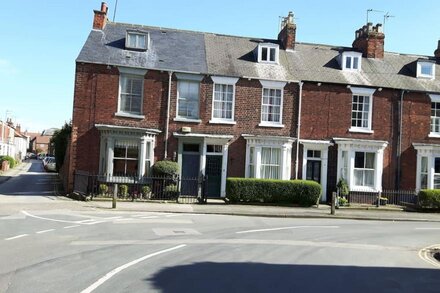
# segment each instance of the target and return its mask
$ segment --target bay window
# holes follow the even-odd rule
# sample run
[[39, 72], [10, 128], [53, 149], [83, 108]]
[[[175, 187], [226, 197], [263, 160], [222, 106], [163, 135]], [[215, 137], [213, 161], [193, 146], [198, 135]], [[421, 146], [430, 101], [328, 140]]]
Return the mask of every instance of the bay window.
[[154, 148], [155, 136], [161, 131], [148, 129], [96, 124], [96, 128], [100, 131], [100, 173], [112, 176], [120, 177], [149, 176], [152, 163], [153, 163], [154, 153], [153, 146]]
[[350, 190], [356, 191], [372, 191], [376, 192], [382, 190], [383, 155], [385, 149], [388, 143], [385, 141], [381, 141], [357, 139], [339, 138], [333, 138], [338, 147], [338, 167], [337, 180], [344, 178], [349, 186]]
[[258, 136], [244, 134], [243, 137], [247, 140], [246, 153], [246, 177], [249, 178], [274, 179], [281, 179], [286, 180], [290, 179], [291, 169], [291, 152], [293, 139], [288, 137], [280, 137]]
[[268, 179], [281, 179], [281, 148], [275, 148], [263, 147], [261, 150], [261, 170], [260, 172], [261, 178]]

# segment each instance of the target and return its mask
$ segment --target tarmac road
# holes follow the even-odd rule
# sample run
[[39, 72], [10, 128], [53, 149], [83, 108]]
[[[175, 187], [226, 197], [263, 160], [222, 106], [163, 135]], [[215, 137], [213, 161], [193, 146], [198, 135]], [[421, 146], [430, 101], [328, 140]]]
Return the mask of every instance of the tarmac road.
[[113, 211], [59, 199], [51, 194], [53, 174], [42, 173], [35, 162], [29, 171], [0, 184], [0, 292], [320, 292], [438, 292], [440, 287], [440, 264], [432, 260], [423, 249], [440, 243], [440, 222], [370, 221], [320, 218], [314, 219], [257, 217], [184, 213], [170, 213], [146, 211]]

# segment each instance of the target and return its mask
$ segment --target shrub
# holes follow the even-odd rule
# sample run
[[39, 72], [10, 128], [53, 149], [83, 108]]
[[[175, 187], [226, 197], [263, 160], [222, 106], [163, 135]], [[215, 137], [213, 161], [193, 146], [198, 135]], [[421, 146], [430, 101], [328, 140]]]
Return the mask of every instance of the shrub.
[[345, 197], [349, 195], [349, 187], [345, 179], [341, 177], [337, 183], [338, 192], [340, 196]]
[[262, 179], [240, 178], [227, 178], [226, 191], [226, 196], [231, 203], [244, 202], [256, 202], [277, 203], [298, 204], [304, 206], [311, 206], [318, 203], [321, 193], [321, 187], [317, 182], [306, 180], [284, 180]]
[[337, 204], [338, 202], [337, 206], [344, 206], [348, 205], [348, 201], [345, 197], [339, 196], [337, 198]]
[[424, 189], [419, 191], [418, 196], [418, 203], [421, 208], [425, 208], [440, 209], [440, 189]]
[[101, 195], [104, 195], [108, 193], [108, 186], [105, 184], [100, 184], [99, 187], [99, 191]]
[[15, 168], [13, 167], [17, 164], [16, 163], [15, 159], [10, 156], [3, 156], [1, 157], [0, 158], [0, 163], [4, 161], [8, 161], [9, 163], [9, 168]]
[[144, 197], [148, 197], [149, 196], [151, 192], [151, 188], [147, 185], [143, 185], [145, 186], [142, 186], [141, 190], [142, 194]]
[[178, 196], [178, 190], [177, 185], [172, 184], [165, 187], [164, 191], [167, 197], [173, 198], [177, 198]]
[[153, 175], [156, 176], [163, 176], [170, 177], [178, 173], [178, 163], [173, 161], [165, 160], [161, 161], [159, 161], [154, 164], [152, 168], [153, 168]]
[[126, 185], [120, 185], [119, 188], [119, 194], [123, 197], [127, 197], [128, 193], [128, 186]]

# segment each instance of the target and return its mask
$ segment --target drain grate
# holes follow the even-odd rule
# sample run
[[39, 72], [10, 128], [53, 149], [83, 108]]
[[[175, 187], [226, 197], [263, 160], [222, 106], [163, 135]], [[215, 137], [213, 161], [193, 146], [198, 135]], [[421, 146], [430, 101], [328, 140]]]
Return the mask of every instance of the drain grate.
[[440, 252], [439, 250], [435, 250], [437, 251], [433, 252], [432, 257], [433, 255], [433, 258], [440, 262]]

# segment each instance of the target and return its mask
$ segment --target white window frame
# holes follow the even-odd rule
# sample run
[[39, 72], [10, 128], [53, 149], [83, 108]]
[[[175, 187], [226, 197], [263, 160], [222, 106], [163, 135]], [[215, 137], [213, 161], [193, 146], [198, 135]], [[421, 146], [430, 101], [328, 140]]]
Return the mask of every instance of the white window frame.
[[[431, 79], [435, 79], [435, 64], [434, 62], [426, 61], [418, 61], [417, 64], [417, 78]], [[427, 66], [431, 67], [431, 74], [426, 74], [422, 72], [422, 68], [425, 66]]]
[[[126, 36], [125, 43], [125, 47], [128, 49], [145, 51], [148, 49], [150, 40], [148, 32], [132, 31], [127, 31]], [[135, 37], [136, 39], [136, 44], [135, 46], [131, 46], [130, 43], [130, 39], [132, 38]], [[143, 45], [139, 44], [139, 37], [142, 37], [140, 36], [144, 37], [145, 42]]]
[[[126, 174], [125, 173], [127, 173], [127, 169], [128, 161], [136, 162], [138, 166], [139, 165], [140, 155], [140, 146], [138, 141], [137, 143], [135, 139], [125, 140], [127, 139], [115, 139], [114, 149], [113, 156], [113, 168], [111, 171], [112, 174], [114, 174], [115, 162], [115, 160], [118, 160], [124, 162], [125, 167], [124, 167], [124, 175], [116, 174], [116, 176], [124, 177], [126, 176], [130, 177], [138, 174], [139, 170], [139, 167], [134, 174]], [[118, 157], [115, 155], [116, 143], [118, 141], [126, 141], [135, 142], [133, 143], [126, 144], [122, 143], [117, 147], [119, 148], [123, 148], [124, 150], [124, 156]], [[127, 156], [128, 150], [128, 149], [133, 148], [134, 145], [137, 152], [137, 157], [135, 158], [131, 158]]]
[[[211, 118], [212, 119], [208, 122], [214, 124], [236, 124], [235, 119], [235, 107], [236, 85], [237, 81], [238, 83], [239, 78], [228, 77], [214, 76], [210, 76], [213, 81], [212, 107]], [[215, 89], [216, 85], [228, 85], [232, 86], [232, 109], [231, 118], [218, 118], [214, 117], [215, 109], [215, 95], [216, 91]]]
[[[371, 134], [375, 132], [372, 129], [372, 124], [373, 102], [373, 95], [375, 91], [375, 89], [368, 88], [364, 88], [350, 87], [350, 89], [352, 92], [352, 98], [350, 116], [350, 125], [349, 132], [352, 132], [369, 133]], [[360, 127], [352, 126], [353, 118], [352, 119], [353, 111], [353, 97], [356, 96], [365, 96], [369, 97], [369, 106], [368, 119], [368, 123], [367, 127]]]
[[[186, 122], [193, 123], [199, 123], [201, 122], [200, 115], [200, 85], [203, 78], [203, 76], [201, 75], [182, 73], [176, 73], [177, 80], [176, 97], [176, 115], [174, 119], [174, 121]], [[179, 98], [180, 100], [179, 93], [180, 82], [198, 83], [198, 91], [197, 112], [197, 118], [187, 117], [183, 116], [179, 116]]]
[[[440, 116], [433, 116], [432, 113], [433, 109], [432, 108], [432, 104], [435, 103], [440, 105], [440, 95], [433, 94], [429, 94], [429, 95], [431, 102], [431, 106], [430, 125], [430, 130], [429, 137], [435, 137], [440, 138]], [[434, 125], [436, 123], [436, 121], [439, 128], [439, 131], [433, 131], [435, 130], [435, 126]]]
[[[428, 175], [429, 177], [428, 163], [429, 157], [425, 156], [420, 156], [420, 172], [418, 173], [419, 178], [418, 179], [420, 183], [420, 189], [427, 189], [428, 187]], [[426, 176], [426, 185], [425, 183], [422, 187], [422, 177], [423, 177]], [[425, 169], [423, 167], [423, 160], [426, 160]]]
[[[283, 114], [284, 92], [284, 88], [287, 83], [286, 82], [270, 81], [264, 80], [260, 80], [261, 86], [262, 84], [261, 98], [260, 119], [260, 121], [259, 126], [264, 127], [279, 127], [281, 128], [285, 126], [282, 124], [283, 118]], [[264, 91], [265, 89], [272, 90], [280, 90], [281, 94], [280, 107], [280, 117], [279, 121], [275, 122], [271, 121], [264, 121], [263, 118], [263, 109], [264, 103], [263, 105], [264, 97]]]
[[[280, 149], [280, 180], [289, 180], [291, 176], [291, 158], [292, 146], [294, 139], [292, 138], [283, 137], [257, 136], [244, 134], [243, 136], [246, 141], [246, 149], [245, 170], [245, 174], [246, 178], [261, 178], [262, 158], [262, 148], [275, 148]], [[250, 165], [254, 165], [254, 176], [252, 177]], [[253, 156], [251, 159], [251, 149], [253, 149]]]
[[[131, 118], [139, 119], [143, 119], [146, 117], [143, 115], [144, 91], [144, 77], [148, 70], [129, 68], [123, 67], [119, 67], [120, 76], [119, 77], [118, 103], [117, 110], [115, 116]], [[126, 78], [129, 79], [140, 79], [142, 83], [141, 87], [140, 108], [140, 112], [136, 113], [126, 112], [121, 110], [122, 99], [122, 80]]]
[[99, 166], [100, 174], [104, 174], [108, 175], [110, 179], [117, 181], [120, 178], [124, 178], [124, 176], [113, 176], [113, 172], [114, 166], [113, 166], [115, 142], [118, 140], [127, 140], [136, 141], [138, 144], [138, 160], [137, 158], [138, 169], [137, 173], [139, 178], [148, 174], [145, 173], [149, 168], [146, 168], [147, 164], [151, 167], [154, 161], [154, 154], [155, 138], [156, 134], [150, 133], [138, 132], [138, 129], [133, 130], [132, 128], [109, 126], [111, 125], [95, 125], [100, 132], [100, 159]]
[[[339, 57], [339, 62], [341, 66], [342, 70], [348, 71], [352, 71], [357, 72], [361, 71], [362, 59], [362, 53], [358, 52], [348, 51], [350, 52], [342, 52]], [[357, 58], [358, 61], [357, 68], [354, 68], [354, 60]], [[347, 63], [347, 59], [351, 60], [350, 61], [350, 67]]]
[[[337, 178], [336, 182], [343, 177], [342, 174], [344, 166], [347, 165], [347, 178], [344, 178], [346, 181], [351, 191], [358, 191], [377, 192], [382, 191], [383, 158], [384, 154], [384, 151], [388, 144], [386, 141], [382, 141], [358, 139], [338, 138], [334, 138], [335, 143], [338, 145], [338, 161]], [[355, 161], [355, 153], [358, 152], [375, 153], [374, 164], [374, 186], [359, 186], [355, 185], [354, 173]], [[342, 154], [345, 150], [346, 154], [346, 162], [343, 161]]]
[[[268, 43], [262, 43], [258, 45], [258, 62], [261, 63], [275, 64], [279, 64], [279, 46], [278, 44]], [[275, 50], [275, 60], [270, 60], [270, 52], [271, 50]], [[263, 48], [267, 50], [267, 58], [265, 59], [263, 59]]]
[[[354, 178], [353, 176], [354, 181], [353, 185], [360, 188], [368, 187], [370, 188], [374, 188], [376, 179], [374, 175], [376, 172], [376, 167], [374, 163], [375, 163], [377, 154], [375, 152], [363, 151], [355, 151], [354, 153], [355, 159], [357, 153], [362, 153], [364, 154], [364, 158], [363, 167], [357, 167], [354, 164], [353, 171]], [[374, 164], [373, 168], [367, 168], [366, 165], [367, 158], [367, 154], [373, 154], [374, 156], [373, 164]], [[372, 185], [367, 185], [365, 182], [365, 177], [366, 179], [365, 173], [368, 172], [373, 172], [373, 181]], [[355, 172], [357, 171], [362, 172], [362, 185], [357, 185], [355, 176], [356, 178]]]
[[[416, 190], [420, 190], [422, 186], [421, 185], [421, 175], [427, 175], [427, 189], [435, 189], [435, 178], [440, 177], [440, 173], [435, 173], [435, 160], [440, 158], [440, 145], [433, 144], [417, 143], [413, 143], [414, 148], [417, 152], [417, 156], [416, 175], [417, 173], [416, 182]], [[426, 158], [427, 162], [427, 172], [422, 171], [422, 158]], [[436, 187], [440, 188], [440, 186]]]

